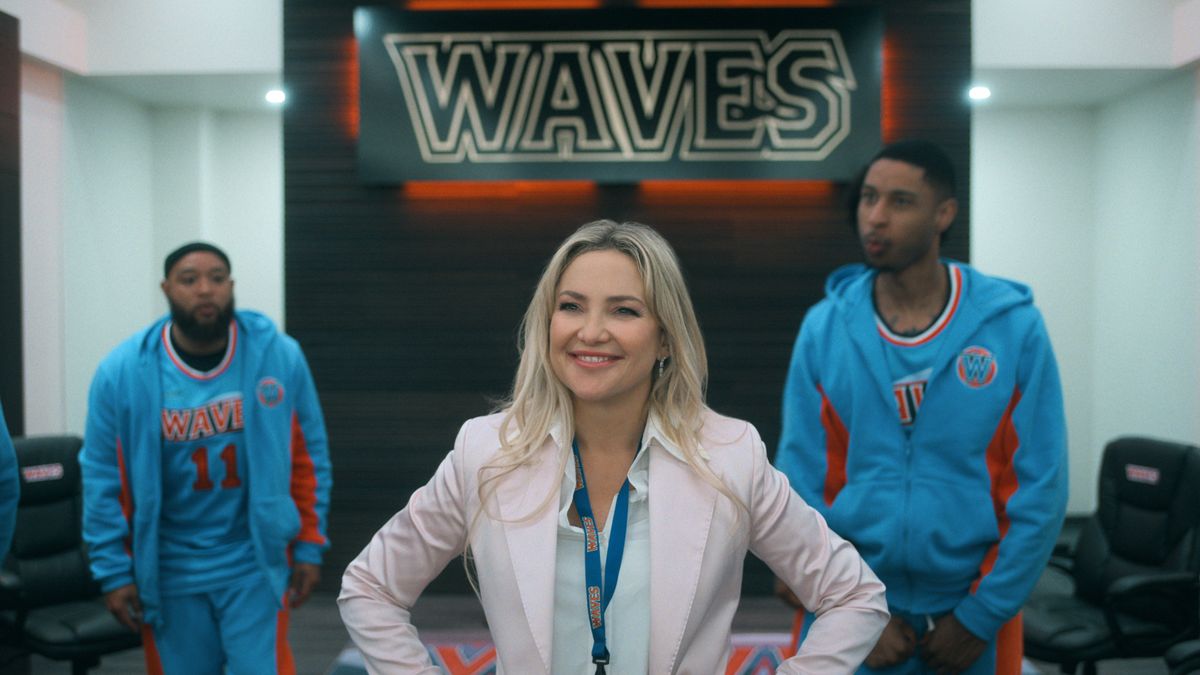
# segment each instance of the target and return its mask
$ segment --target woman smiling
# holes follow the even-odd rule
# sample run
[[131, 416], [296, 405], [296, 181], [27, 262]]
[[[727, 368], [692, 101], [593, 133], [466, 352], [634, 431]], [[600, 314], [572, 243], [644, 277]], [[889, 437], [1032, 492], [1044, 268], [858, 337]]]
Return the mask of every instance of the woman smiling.
[[496, 648], [500, 673], [724, 673], [747, 550], [762, 558], [818, 617], [798, 653], [779, 667], [781, 673], [850, 673], [860, 664], [888, 620], [882, 585], [849, 544], [833, 534], [769, 464], [763, 443], [751, 424], [719, 415], [703, 404], [707, 367], [703, 342], [677, 258], [665, 240], [647, 226], [600, 221], [580, 228], [560, 246], [541, 277], [522, 324], [521, 356], [510, 401], [497, 413], [465, 422], [451, 451], [428, 484], [381, 529], [345, 573], [340, 601], [343, 618], [372, 673], [437, 673], [410, 622], [410, 609], [426, 585], [457, 555], [466, 554], [474, 563], [480, 596]]

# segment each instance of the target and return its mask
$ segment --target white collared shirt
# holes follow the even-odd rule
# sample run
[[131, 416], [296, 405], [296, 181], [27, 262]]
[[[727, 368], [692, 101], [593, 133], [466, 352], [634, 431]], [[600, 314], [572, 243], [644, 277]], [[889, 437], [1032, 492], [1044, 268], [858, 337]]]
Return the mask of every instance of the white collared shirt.
[[[661, 436], [652, 420], [647, 423], [640, 448], [627, 475], [631, 486], [625, 549], [616, 590], [605, 614], [606, 640], [611, 660], [607, 670], [611, 675], [646, 675], [648, 668], [650, 625], [650, 559], [648, 487], [649, 467], [649, 444], [660, 443]], [[594, 674], [595, 668], [591, 658], [593, 643], [585, 591], [584, 536], [582, 528], [569, 524], [568, 517], [575, 485], [574, 461], [566, 461], [560, 489], [556, 559], [552, 672], [558, 674]], [[600, 553], [603, 568], [606, 561], [616, 496], [600, 535]]]

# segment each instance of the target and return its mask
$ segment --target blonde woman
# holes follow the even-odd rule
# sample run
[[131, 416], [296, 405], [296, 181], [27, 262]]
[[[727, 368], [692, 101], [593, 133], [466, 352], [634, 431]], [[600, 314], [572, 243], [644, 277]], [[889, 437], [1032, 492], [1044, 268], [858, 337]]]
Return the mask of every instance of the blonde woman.
[[800, 651], [780, 667], [779, 673], [852, 673], [875, 643], [888, 619], [882, 585], [850, 545], [832, 533], [768, 463], [763, 444], [752, 425], [714, 413], [703, 404], [707, 367], [703, 342], [677, 259], [665, 239], [646, 226], [602, 221], [583, 226], [562, 244], [544, 271], [523, 320], [520, 361], [510, 401], [499, 413], [467, 421], [434, 477], [380, 531], [346, 570], [339, 602], [344, 621], [372, 673], [436, 673], [411, 621], [409, 611], [426, 585], [459, 553], [473, 560], [480, 597], [496, 647], [499, 673], [723, 674], [730, 650], [731, 622], [737, 607], [745, 552], [760, 556], [818, 617]]

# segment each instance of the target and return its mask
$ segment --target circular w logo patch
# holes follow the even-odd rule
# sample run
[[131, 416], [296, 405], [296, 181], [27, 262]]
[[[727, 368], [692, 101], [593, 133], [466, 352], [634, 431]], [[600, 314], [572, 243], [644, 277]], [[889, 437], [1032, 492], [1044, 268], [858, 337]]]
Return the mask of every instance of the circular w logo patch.
[[997, 366], [995, 358], [989, 350], [980, 346], [969, 346], [962, 351], [957, 359], [956, 370], [958, 377], [966, 386], [976, 389], [989, 385], [993, 380], [997, 371]]
[[284, 397], [284, 388], [275, 378], [268, 376], [261, 379], [257, 386], [257, 397], [261, 404], [269, 408], [274, 407], [283, 401]]

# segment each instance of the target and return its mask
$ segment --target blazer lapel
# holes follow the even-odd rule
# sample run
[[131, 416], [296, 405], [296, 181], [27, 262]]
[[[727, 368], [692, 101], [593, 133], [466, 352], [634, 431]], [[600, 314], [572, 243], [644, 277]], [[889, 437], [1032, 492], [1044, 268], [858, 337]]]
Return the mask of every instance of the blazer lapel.
[[706, 483], [685, 463], [656, 444], [651, 447], [649, 476], [651, 625], [649, 671], [653, 673], [673, 672], [700, 578], [703, 557], [709, 535], [717, 493], [713, 487]]
[[[558, 495], [561, 478], [557, 452], [553, 442], [548, 438], [536, 462], [519, 468], [500, 481], [496, 495], [508, 549], [525, 616], [546, 672], [550, 671], [553, 628], [555, 568], [557, 538]], [[533, 515], [534, 510], [546, 500], [548, 488], [554, 494], [542, 510]]]

